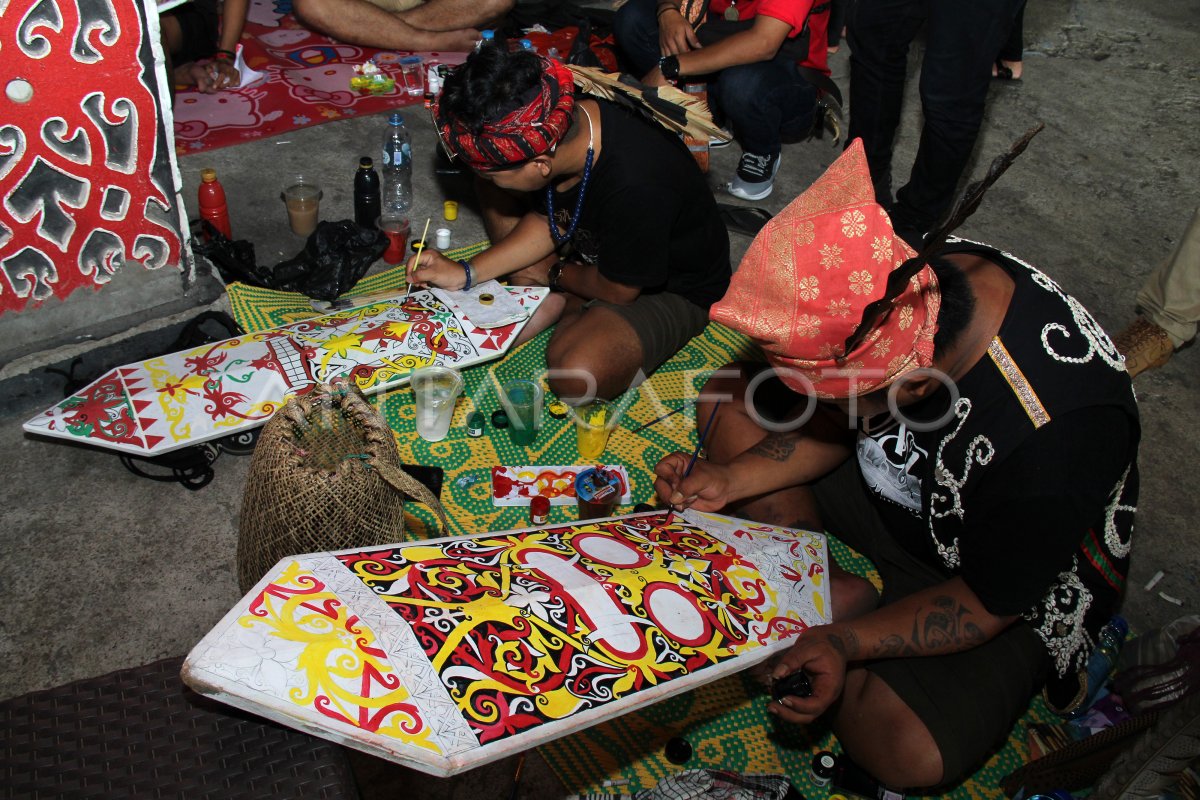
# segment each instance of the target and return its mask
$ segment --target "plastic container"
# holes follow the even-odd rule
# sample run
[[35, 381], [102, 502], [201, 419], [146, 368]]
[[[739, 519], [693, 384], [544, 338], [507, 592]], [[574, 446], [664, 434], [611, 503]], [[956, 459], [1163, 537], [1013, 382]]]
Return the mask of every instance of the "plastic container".
[[1116, 615], [1101, 629], [1097, 646], [1091, 655], [1086, 669], [1087, 677], [1086, 696], [1072, 716], [1082, 715], [1093, 704], [1113, 673], [1129, 630], [1127, 623], [1122, 616]]
[[485, 29], [481, 31], [481, 37], [476, 46], [476, 50], [496, 44], [495, 31], [491, 29]]
[[211, 224], [227, 238], [232, 240], [232, 236], [225, 192], [217, 177], [216, 169], [206, 168], [201, 170], [201, 183], [198, 189], [198, 201], [200, 208], [201, 216]]
[[364, 227], [375, 227], [378, 219], [381, 215], [381, 191], [379, 175], [375, 169], [371, 157], [360, 157], [359, 166], [354, 178], [354, 210], [355, 220], [358, 225]]
[[405, 126], [403, 116], [399, 113], [392, 113], [389, 118], [383, 141], [381, 166], [382, 172], [381, 210], [380, 215], [384, 220], [403, 218], [407, 218], [413, 203], [412, 182], [412, 154], [410, 133]]

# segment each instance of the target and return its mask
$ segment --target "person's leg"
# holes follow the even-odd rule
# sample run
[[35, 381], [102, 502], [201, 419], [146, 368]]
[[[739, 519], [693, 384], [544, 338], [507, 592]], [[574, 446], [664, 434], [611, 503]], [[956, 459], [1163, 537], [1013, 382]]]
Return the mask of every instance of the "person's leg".
[[633, 68], [633, 74], [640, 79], [655, 67], [661, 54], [659, 42], [659, 28], [656, 15], [657, 0], [629, 0], [617, 11], [613, 24], [613, 31], [615, 40]]
[[897, 204], [891, 209], [893, 223], [902, 237], [907, 231], [924, 234], [932, 228], [952, 203], [959, 180], [970, 158], [983, 117], [995, 54], [1007, 37], [1020, 0], [977, 0], [968, 4], [956, 0], [932, 0], [926, 31], [926, 48], [921, 68], [920, 87], [924, 120], [917, 155], [907, 184], [897, 192]]
[[1137, 304], [1146, 319], [1165, 330], [1177, 349], [1196, 337], [1200, 320], [1200, 208], [1196, 208], [1172, 255], [1150, 274], [1137, 296]]
[[861, 137], [875, 187], [878, 203], [887, 206], [892, 202], [891, 175], [893, 140], [900, 121], [909, 46], [924, 20], [921, 3], [914, 0], [856, 0], [847, 11], [847, 42], [851, 51], [850, 60], [849, 119], [847, 143]]
[[569, 403], [572, 398], [587, 399], [590, 394], [609, 400], [632, 387], [682, 348], [707, 325], [707, 312], [678, 295], [664, 292], [639, 296], [633, 303], [618, 305], [595, 300], [585, 302], [575, 297], [568, 296], [566, 308], [548, 344], [546, 354], [547, 365], [552, 371], [548, 378], [552, 390]]
[[[1011, 80], [1020, 80], [1022, 73], [1023, 49], [1024, 45], [1023, 30], [1023, 19], [1026, 2], [1022, 2], [1015, 18], [1008, 38], [1000, 50], [996, 59], [997, 63], [993, 65], [993, 76]], [[1004, 68], [1007, 72], [1001, 76], [999, 69]]]
[[[478, 38], [478, 31], [470, 26], [475, 14], [463, 15], [460, 29], [445, 31], [424, 30], [408, 23], [399, 16], [366, 0], [293, 0], [293, 12], [305, 26], [345, 43], [389, 49], [466, 51], [472, 49]], [[490, 2], [478, 5], [490, 7]]]
[[736, 173], [728, 187], [729, 193], [747, 200], [760, 200], [770, 195], [780, 163], [783, 137], [795, 138], [811, 129], [816, 99], [816, 89], [799, 75], [793, 59], [777, 55], [772, 61], [730, 67], [720, 72], [710, 87], [710, 99], [714, 109], [733, 132], [743, 151]]
[[[1003, 740], [1040, 686], [1047, 662], [1043, 645], [1030, 627], [1020, 622], [980, 648], [946, 657], [885, 660], [851, 667], [841, 700], [830, 710], [830, 721], [847, 754], [877, 779], [892, 787], [936, 786], [961, 777], [978, 766], [984, 756]], [[883, 605], [948, 580], [948, 572], [913, 556], [890, 536], [865, 488], [854, 458], [813, 486], [816, 509], [825, 530], [873, 562], [885, 587], [880, 600]]]
[[710, 86], [710, 100], [718, 108], [745, 152], [773, 156], [780, 154], [784, 132], [793, 137], [797, 132], [810, 129], [816, 100], [816, 89], [800, 75], [791, 59], [778, 55], [771, 61], [730, 67], [721, 71]]

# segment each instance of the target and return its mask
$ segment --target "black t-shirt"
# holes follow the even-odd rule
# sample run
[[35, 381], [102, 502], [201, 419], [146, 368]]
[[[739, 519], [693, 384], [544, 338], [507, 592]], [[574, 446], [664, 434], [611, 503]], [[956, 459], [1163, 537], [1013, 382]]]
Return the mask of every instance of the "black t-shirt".
[[[972, 492], [969, 534], [958, 541], [962, 566], [958, 572], [990, 613], [1001, 615], [1021, 614], [1036, 604], [1061, 572], [1068, 571], [1085, 535], [1103, 535], [1098, 514], [1127, 465], [1131, 433], [1129, 417], [1119, 408], [1100, 406], [1076, 409], [1034, 432], [1002, 463], [990, 465], [986, 476]], [[942, 568], [929, 530], [928, 511], [921, 511], [920, 475], [928, 474], [942, 432], [928, 433], [914, 432], [889, 419], [870, 433], [878, 449], [859, 439], [860, 467], [877, 500], [876, 506], [887, 529], [905, 549], [934, 566]], [[943, 391], [923, 403], [903, 409], [910, 419], [938, 419], [948, 407], [948, 396]], [[862, 467], [864, 447], [869, 447], [875, 467]], [[967, 395], [970, 373], [959, 384]], [[894, 476], [889, 481], [879, 479], [884, 472]]]
[[[955, 398], [945, 386], [924, 401], [902, 409], [907, 427], [885, 415], [861, 423], [857, 450], [861, 474], [888, 529], [906, 550], [946, 572], [946, 557], [938, 548], [957, 547], [956, 570], [989, 611], [997, 615], [1022, 614], [1035, 607], [1062, 573], [1073, 571], [1073, 560], [1099, 548], [1088, 546], [1087, 537], [1105, 537], [1105, 515], [1111, 494], [1130, 465], [1138, 435], [1136, 423], [1124, 407], [1106, 399], [1109, 386], [1086, 368], [1087, 358], [1046, 357], [1054, 347], [1086, 338], [1078, 330], [1071, 335], [1053, 333], [1060, 325], [1050, 313], [1070, 308], [1042, 275], [1040, 279], [996, 251], [965, 244], [951, 251], [978, 252], [1006, 270], [1014, 280], [1014, 293], [996, 338], [1003, 348], [1017, 348], [1025, 357], [1012, 353], [1016, 378], [986, 355], [957, 382]], [[1013, 380], [1024, 383], [1038, 403], [1045, 402], [1047, 423], [1031, 427], [1027, 413], [1013, 413], [1020, 392]], [[961, 523], [952, 546], [944, 533], [939, 541], [931, 533], [931, 514], [945, 530], [955, 515]], [[1096, 367], [1105, 380], [1122, 383], [1123, 369]], [[1031, 353], [1028, 342], [1040, 342]]]
[[[670, 291], [705, 309], [725, 295], [731, 275], [728, 237], [711, 190], [688, 150], [678, 138], [656, 124], [640, 118], [604, 100], [598, 100], [600, 119], [592, 121], [603, 130], [602, 149], [594, 164], [584, 196], [579, 225], [571, 241], [572, 257], [582, 262], [596, 265], [603, 276], [615, 282], [640, 287], [643, 293]], [[565, 230], [578, 202], [580, 183], [554, 196], [555, 213], [561, 229]], [[546, 214], [545, 193], [536, 193], [539, 212]], [[578, 123], [586, 126], [586, 116]]]

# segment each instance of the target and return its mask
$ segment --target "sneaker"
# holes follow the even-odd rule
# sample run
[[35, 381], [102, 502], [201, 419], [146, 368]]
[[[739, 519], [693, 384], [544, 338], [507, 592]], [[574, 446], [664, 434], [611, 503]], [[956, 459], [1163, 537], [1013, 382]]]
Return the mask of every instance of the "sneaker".
[[731, 195], [742, 199], [756, 201], [768, 197], [773, 189], [773, 182], [781, 163], [781, 153], [770, 156], [746, 152], [742, 154], [733, 182], [728, 183], [727, 190]]
[[1114, 337], [1114, 343], [1119, 352], [1124, 356], [1126, 369], [1132, 378], [1145, 371], [1159, 367], [1166, 363], [1174, 352], [1173, 343], [1165, 330], [1142, 317], [1138, 317], [1132, 324]]

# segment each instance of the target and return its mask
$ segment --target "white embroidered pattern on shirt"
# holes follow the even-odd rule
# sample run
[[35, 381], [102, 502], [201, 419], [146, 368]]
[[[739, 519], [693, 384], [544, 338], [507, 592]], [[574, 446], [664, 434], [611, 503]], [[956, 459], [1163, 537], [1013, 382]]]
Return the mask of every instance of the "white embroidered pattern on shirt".
[[[952, 515], [964, 520], [964, 512], [960, 491], [967, 482], [974, 462], [984, 466], [989, 463], [995, 452], [994, 445], [983, 435], [976, 436], [966, 449], [962, 477], [956, 477], [944, 463], [944, 450], [962, 429], [972, 409], [972, 401], [968, 398], [960, 398], [954, 403], [953, 414], [959, 420], [954, 429], [943, 438], [938, 446], [934, 467], [934, 483], [949, 490], [949, 495], [939, 493], [936, 489], [931, 492], [930, 501], [929, 530], [939, 556], [948, 569], [957, 569], [961, 563], [957, 537], [948, 546], [937, 537], [934, 521]], [[943, 510], [938, 510], [938, 505], [947, 503], [951, 505]]]
[[[1060, 573], [1057, 581], [1042, 599], [1044, 611], [1042, 622], [1035, 631], [1043, 641], [1059, 675], [1064, 675], [1073, 670], [1081, 669], [1094, 647], [1084, 626], [1085, 616], [1093, 601], [1093, 596], [1078, 575], [1078, 558], [1074, 557], [1071, 570]], [[1025, 618], [1031, 620], [1035, 614], [1028, 614]]]

